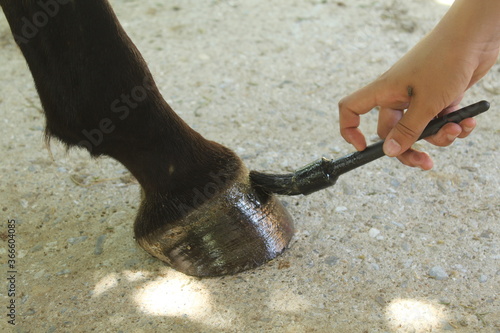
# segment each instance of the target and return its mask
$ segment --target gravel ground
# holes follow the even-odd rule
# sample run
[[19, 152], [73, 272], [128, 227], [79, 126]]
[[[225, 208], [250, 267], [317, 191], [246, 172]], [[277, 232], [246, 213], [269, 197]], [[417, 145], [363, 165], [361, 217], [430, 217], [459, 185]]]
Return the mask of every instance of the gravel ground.
[[[2, 214], [1, 279], [7, 280], [7, 219], [16, 220], [16, 326], [7, 324], [8, 284], [0, 289], [2, 314], [0, 331], [30, 332], [500, 332], [500, 111], [500, 63], [464, 97], [464, 105], [486, 98], [492, 105], [492, 111], [478, 117], [479, 126], [472, 136], [443, 149], [423, 143], [419, 145], [435, 157], [435, 168], [428, 172], [408, 168], [386, 157], [342, 176], [336, 186], [306, 197], [282, 198], [295, 220], [297, 232], [286, 254], [258, 269], [229, 277], [205, 279], [184, 276], [147, 255], [133, 241], [132, 224], [139, 201], [139, 186], [123, 166], [108, 158], [92, 159], [84, 151], [67, 151], [53, 140], [48, 151], [43, 139], [44, 120], [29, 71], [11, 36], [5, 18], [0, 14], [0, 107], [2, 116], [0, 194]], [[321, 156], [337, 158], [353, 150], [338, 134], [337, 101], [383, 72], [434, 26], [448, 7], [432, 0], [412, 1], [254, 0], [168, 1], [144, 0], [112, 0], [118, 17], [145, 57], [167, 101], [190, 125], [207, 137], [234, 149], [251, 169], [288, 172]], [[377, 115], [375, 110], [363, 118], [363, 128], [374, 141]]]

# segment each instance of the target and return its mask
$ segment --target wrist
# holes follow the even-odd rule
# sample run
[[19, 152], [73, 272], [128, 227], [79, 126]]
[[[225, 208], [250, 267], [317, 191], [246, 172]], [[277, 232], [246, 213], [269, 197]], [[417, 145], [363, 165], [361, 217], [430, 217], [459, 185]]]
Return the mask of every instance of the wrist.
[[449, 39], [461, 46], [467, 45], [476, 49], [481, 49], [485, 51], [489, 51], [500, 47], [500, 1], [496, 0], [456, 0], [447, 13], [436, 27], [435, 30], [445, 38]]

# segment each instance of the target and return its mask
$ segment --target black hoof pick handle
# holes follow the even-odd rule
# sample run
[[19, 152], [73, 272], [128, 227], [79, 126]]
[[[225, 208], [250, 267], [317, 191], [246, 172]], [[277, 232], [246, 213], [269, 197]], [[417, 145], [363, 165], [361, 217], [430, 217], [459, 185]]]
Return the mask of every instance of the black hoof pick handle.
[[[335, 160], [331, 160], [324, 157], [309, 164], [297, 170], [293, 173], [285, 174], [270, 174], [253, 171], [250, 172], [250, 178], [253, 184], [258, 187], [269, 193], [274, 193], [284, 195], [297, 195], [302, 194], [306, 195], [334, 185], [339, 176], [353, 169], [384, 156], [383, 148], [384, 140], [383, 140], [369, 146], [363, 151], [355, 152]], [[433, 120], [429, 123], [418, 140], [434, 135], [447, 123], [458, 123], [464, 119], [473, 117], [488, 110], [490, 106], [488, 102], [483, 100]]]

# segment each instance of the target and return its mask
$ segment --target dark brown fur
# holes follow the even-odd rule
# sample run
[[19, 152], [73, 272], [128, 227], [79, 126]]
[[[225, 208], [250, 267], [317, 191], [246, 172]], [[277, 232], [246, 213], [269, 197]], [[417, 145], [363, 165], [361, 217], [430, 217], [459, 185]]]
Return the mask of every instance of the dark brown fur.
[[210, 175], [216, 175], [228, 183], [242, 168], [241, 163], [236, 155], [227, 148], [205, 139], [179, 118], [165, 101], [158, 90], [144, 60], [121, 26], [107, 1], [103, 0], [0, 0], [0, 4], [7, 18], [14, 36], [30, 68], [46, 117], [46, 135], [60, 140], [70, 147], [75, 146], [85, 148], [94, 156], [107, 155], [119, 161], [129, 169], [143, 187], [146, 197], [143, 206], [154, 205], [154, 201], [161, 201], [164, 208], [161, 221], [155, 218], [138, 219], [135, 228], [137, 237], [150, 232], [168, 219], [175, 220], [200, 204], [200, 200], [192, 201], [193, 189], [200, 188], [213, 180]]

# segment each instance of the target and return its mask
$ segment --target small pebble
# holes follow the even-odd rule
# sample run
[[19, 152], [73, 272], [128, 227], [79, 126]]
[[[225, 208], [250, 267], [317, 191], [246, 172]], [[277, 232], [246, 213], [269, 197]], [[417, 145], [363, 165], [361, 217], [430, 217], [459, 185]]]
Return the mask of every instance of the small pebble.
[[94, 251], [94, 255], [98, 255], [102, 254], [103, 250], [104, 240], [105, 242], [106, 236], [107, 235], [100, 235], [97, 239]]
[[391, 221], [392, 224], [402, 229], [406, 228], [405, 227], [405, 225], [401, 223], [395, 221]]
[[55, 241], [54, 242], [50, 242], [45, 244], [44, 249], [44, 251], [49, 251], [56, 250], [58, 245], [56, 244], [59, 242]]
[[206, 54], [199, 54], [198, 57], [201, 61], [202, 60], [206, 61], [210, 59], [210, 56]]
[[335, 256], [330, 256], [325, 259], [325, 264], [330, 265], [328, 266], [332, 266], [336, 265], [340, 258]]
[[63, 269], [65, 270], [62, 270], [56, 273], [56, 275], [65, 275], [71, 273], [71, 270], [67, 269]]
[[480, 236], [480, 237], [485, 238], [490, 238], [490, 236], [494, 233], [490, 230], [488, 230], [483, 232], [482, 232]]
[[460, 168], [471, 172], [478, 172], [478, 168], [473, 166], [463, 166]]
[[429, 271], [429, 276], [437, 280], [444, 280], [448, 278], [449, 278], [449, 276], [445, 270], [442, 267], [438, 266], [433, 266]]
[[386, 304], [385, 299], [384, 301], [383, 297], [379, 296], [377, 296], [376, 295], [375, 300], [380, 306], [384, 307]]
[[78, 237], [72, 237], [67, 240], [68, 242], [69, 243], [73, 245], [80, 243], [84, 241], [89, 237], [87, 236], [82, 236]]
[[24, 316], [29, 316], [34, 314], [37, 312], [33, 309], [31, 308], [27, 310], [24, 314]]
[[479, 282], [482, 283], [484, 283], [488, 281], [488, 276], [483, 274], [479, 277]]
[[409, 204], [413, 204], [415, 203], [415, 199], [413, 198], [409, 198], [405, 200], [405, 203]]
[[376, 237], [380, 234], [380, 230], [379, 230], [375, 228], [371, 228], [369, 231], [369, 235], [371, 238], [375, 238]]
[[21, 302], [19, 303], [23, 304], [27, 302], [26, 301], [30, 298], [29, 297], [28, 295], [24, 295], [21, 299]]
[[411, 248], [410, 244], [408, 242], [404, 242], [401, 244], [401, 248], [406, 252], [410, 252]]
[[130, 259], [126, 261], [125, 260], [124, 266], [129, 269], [137, 266], [142, 262], [137, 258], [133, 258], [135, 259]]
[[438, 188], [443, 194], [447, 194], [448, 190], [447, 190], [449, 186], [449, 182], [441, 181], [443, 180], [439, 180], [437, 182], [437, 186]]
[[32, 247], [30, 251], [32, 252], [36, 252], [41, 250], [43, 249], [43, 245], [39, 244], [37, 245], [36, 245], [33, 247]]
[[341, 151], [341, 149], [337, 146], [335, 146], [331, 148], [331, 151], [334, 153], [340, 153]]
[[42, 277], [44, 275], [45, 271], [43, 268], [42, 270], [38, 272], [33, 276], [35, 278], [33, 279], [38, 279]]
[[339, 206], [335, 208], [335, 211], [338, 212], [342, 212], [347, 210], [347, 207], [343, 206]]
[[400, 186], [400, 182], [397, 179], [393, 178], [390, 180], [390, 184], [394, 187], [398, 187]]
[[406, 268], [408, 268], [412, 267], [414, 261], [412, 260], [414, 259], [409, 259], [404, 261], [404, 267]]
[[440, 297], [439, 302], [440, 304], [447, 305], [451, 304], [451, 303], [450, 299], [449, 299], [445, 297], [441, 298]]

